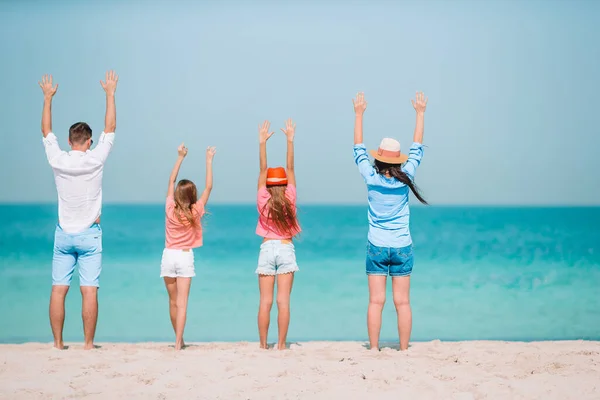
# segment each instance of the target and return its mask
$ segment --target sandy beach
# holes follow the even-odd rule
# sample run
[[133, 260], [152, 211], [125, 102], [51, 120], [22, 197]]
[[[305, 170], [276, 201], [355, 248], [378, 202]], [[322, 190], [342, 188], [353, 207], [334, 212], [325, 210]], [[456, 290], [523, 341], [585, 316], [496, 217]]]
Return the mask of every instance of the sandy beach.
[[103, 344], [94, 351], [83, 351], [81, 345], [72, 344], [65, 351], [53, 350], [49, 344], [0, 345], [0, 399], [305, 399], [369, 398], [384, 399], [410, 398], [433, 399], [600, 399], [600, 342], [575, 341], [520, 343], [492, 342], [434, 342], [415, 343], [407, 352], [400, 353], [391, 346], [378, 353], [368, 352], [360, 342], [314, 342], [291, 344], [288, 351], [258, 350], [256, 343], [204, 343], [191, 345], [183, 352], [175, 352], [169, 344], [154, 343], [138, 344]]

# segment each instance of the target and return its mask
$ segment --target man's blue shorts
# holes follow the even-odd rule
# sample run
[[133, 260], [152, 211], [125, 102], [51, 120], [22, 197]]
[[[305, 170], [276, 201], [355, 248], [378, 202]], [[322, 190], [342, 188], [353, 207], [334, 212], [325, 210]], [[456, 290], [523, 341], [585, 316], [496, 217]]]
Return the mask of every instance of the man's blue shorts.
[[99, 287], [99, 278], [102, 267], [102, 232], [101, 228], [98, 224], [94, 224], [89, 228], [81, 233], [71, 234], [64, 232], [58, 224], [55, 232], [54, 251], [52, 269], [52, 275], [53, 285], [62, 285], [69, 286], [71, 282], [76, 264], [79, 268], [80, 286], [88, 286]]

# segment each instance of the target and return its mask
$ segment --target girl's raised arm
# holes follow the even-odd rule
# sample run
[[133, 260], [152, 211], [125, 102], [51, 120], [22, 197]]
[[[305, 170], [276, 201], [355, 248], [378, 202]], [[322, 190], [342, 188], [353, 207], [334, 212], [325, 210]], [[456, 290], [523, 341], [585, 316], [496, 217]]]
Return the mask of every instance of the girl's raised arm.
[[281, 129], [286, 136], [287, 140], [287, 154], [286, 171], [288, 182], [291, 186], [296, 186], [296, 183], [294, 167], [294, 140], [296, 124], [291, 119], [286, 120], [286, 127]]
[[183, 142], [178, 148], [178, 157], [176, 162], [172, 170], [169, 180], [167, 198], [174, 195], [174, 190], [175, 182], [177, 181], [177, 177], [182, 163], [187, 154], [188, 150], [184, 145]]
[[354, 144], [363, 144], [363, 116], [367, 106], [367, 102], [365, 101], [363, 92], [359, 92], [353, 102], [355, 113], [354, 138]]
[[259, 149], [260, 169], [258, 181], [258, 188], [266, 187], [267, 171], [267, 160], [266, 143], [269, 138], [275, 133], [273, 132], [269, 133], [270, 123], [269, 121], [265, 120], [262, 125], [262, 127], [259, 123], [258, 130], [259, 128]]
[[213, 184], [213, 172], [212, 167], [213, 163], [213, 159], [216, 152], [216, 147], [208, 147], [206, 151], [206, 179], [205, 188], [198, 202], [203, 205], [201, 206], [206, 206], [212, 190]]

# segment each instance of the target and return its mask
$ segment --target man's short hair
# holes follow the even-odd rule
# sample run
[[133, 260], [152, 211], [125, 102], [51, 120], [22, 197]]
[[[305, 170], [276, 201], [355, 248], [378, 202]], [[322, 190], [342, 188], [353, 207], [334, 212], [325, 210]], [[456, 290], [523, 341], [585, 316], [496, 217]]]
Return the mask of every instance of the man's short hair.
[[69, 132], [69, 139], [72, 145], [81, 145], [83, 144], [92, 137], [92, 130], [88, 124], [84, 122], [77, 122], [70, 127]]

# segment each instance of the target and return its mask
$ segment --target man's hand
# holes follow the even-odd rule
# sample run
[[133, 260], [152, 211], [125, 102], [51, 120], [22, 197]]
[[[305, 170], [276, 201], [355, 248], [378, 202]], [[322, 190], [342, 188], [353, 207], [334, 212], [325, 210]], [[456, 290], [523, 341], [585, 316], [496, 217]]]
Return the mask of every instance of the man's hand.
[[296, 125], [292, 120], [291, 118], [286, 121], [286, 125], [285, 129], [281, 127], [281, 131], [286, 135], [288, 141], [292, 142], [294, 139]]
[[185, 147], [184, 143], [181, 143], [178, 148], [178, 154], [180, 158], [185, 158], [187, 154], [188, 150], [187, 147]]
[[364, 98], [364, 94], [363, 92], [359, 92], [356, 97], [356, 99], [353, 99], [353, 103], [356, 116], [357, 115], [363, 115], [367, 107], [367, 103]]
[[269, 121], [265, 120], [263, 124], [258, 126], [259, 132], [259, 141], [261, 144], [266, 143], [269, 138], [275, 133], [273, 132], [269, 132], [270, 125]]
[[209, 146], [206, 151], [206, 158], [207, 162], [212, 162], [215, 154], [216, 154], [216, 147], [212, 146], [213, 147]]
[[45, 100], [46, 99], [50, 99], [55, 95], [57, 91], [58, 85], [53, 86], [53, 80], [52, 75], [44, 75], [42, 78], [41, 82], [37, 82], [41, 88], [43, 92]]
[[106, 72], [105, 81], [104, 83], [101, 79], [100, 83], [103, 88], [108, 96], [114, 96], [116, 90], [118, 79], [118, 77], [115, 72], [111, 70], [111, 71]]
[[417, 113], [424, 113], [426, 109], [428, 98], [425, 97], [423, 92], [417, 92], [416, 95], [416, 100], [411, 100], [413, 107]]

